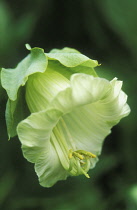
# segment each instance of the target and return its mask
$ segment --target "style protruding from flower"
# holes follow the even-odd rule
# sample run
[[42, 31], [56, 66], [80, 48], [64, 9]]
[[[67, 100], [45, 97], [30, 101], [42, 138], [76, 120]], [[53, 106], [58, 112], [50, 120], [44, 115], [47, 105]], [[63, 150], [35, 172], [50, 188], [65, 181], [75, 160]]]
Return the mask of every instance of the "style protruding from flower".
[[6, 89], [9, 98], [7, 103], [6, 112], [6, 121], [9, 138], [18, 135], [21, 144], [24, 157], [29, 161], [35, 164], [35, 170], [38, 176], [40, 184], [45, 187], [50, 187], [60, 180], [64, 180], [69, 176], [77, 176], [83, 174], [89, 179], [88, 171], [95, 166], [102, 149], [102, 145], [106, 136], [111, 133], [111, 128], [130, 113], [130, 109], [127, 103], [127, 95], [121, 89], [123, 83], [115, 78], [111, 81], [97, 76], [94, 68], [99, 65], [97, 61], [91, 59], [72, 48], [54, 49], [47, 53], [40, 48], [32, 48], [27, 44], [28, 51], [30, 49], [30, 54], [18, 64], [15, 69], [2, 69], [1, 76], [2, 87]]

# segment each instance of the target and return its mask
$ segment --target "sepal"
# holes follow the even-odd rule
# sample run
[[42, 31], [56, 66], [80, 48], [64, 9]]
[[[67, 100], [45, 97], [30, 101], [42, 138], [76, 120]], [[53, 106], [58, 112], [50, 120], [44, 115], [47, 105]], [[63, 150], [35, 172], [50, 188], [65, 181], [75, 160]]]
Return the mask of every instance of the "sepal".
[[57, 61], [63, 65], [65, 67], [69, 68], [68, 70], [73, 73], [82, 73], [89, 74], [93, 76], [97, 76], [96, 71], [95, 73], [94, 67], [98, 66], [99, 65], [97, 61], [89, 58], [86, 56], [82, 54], [78, 51], [74, 49], [70, 48], [67, 47], [60, 50], [58, 49], [53, 49], [50, 53], [46, 53], [47, 56], [49, 60], [52, 60]]
[[17, 99], [17, 95], [18, 91], [21, 86], [24, 86], [28, 79], [29, 75], [39, 72], [43, 73], [46, 69], [48, 62], [43, 50], [44, 49], [36, 48], [32, 48], [31, 51], [31, 53], [24, 59], [19, 63], [15, 69], [6, 69], [2, 68], [1, 75], [1, 80], [3, 88], [7, 91], [8, 96], [10, 100], [14, 101]]
[[46, 69], [48, 62], [43, 50], [44, 49], [36, 48], [32, 48], [30, 53], [26, 58], [21, 61], [15, 69], [6, 69], [2, 68], [1, 75], [1, 80], [2, 86], [7, 92], [9, 98], [7, 103], [6, 110], [6, 119], [8, 134], [9, 138], [15, 136], [16, 134], [16, 127], [18, 123], [26, 117], [28, 112], [27, 107], [27, 105], [24, 105], [25, 101], [25, 95], [22, 87], [21, 89], [20, 87], [25, 85], [27, 81], [29, 76], [35, 73], [39, 72], [43, 73]]

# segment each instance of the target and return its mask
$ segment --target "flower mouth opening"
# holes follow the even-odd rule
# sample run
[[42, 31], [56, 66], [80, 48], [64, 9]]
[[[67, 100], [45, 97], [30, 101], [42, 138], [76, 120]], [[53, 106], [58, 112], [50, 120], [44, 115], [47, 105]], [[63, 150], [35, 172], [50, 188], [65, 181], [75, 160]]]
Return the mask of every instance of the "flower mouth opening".
[[83, 150], [77, 148], [75, 143], [71, 135], [63, 117], [61, 117], [59, 121], [52, 131], [50, 141], [51, 143], [54, 147], [56, 151], [60, 161], [63, 167], [68, 173], [69, 174], [73, 176], [77, 176], [81, 174], [84, 174], [87, 178], [91, 178], [90, 177], [87, 172], [88, 172], [91, 166], [90, 158], [96, 158], [96, 155], [90, 152]]

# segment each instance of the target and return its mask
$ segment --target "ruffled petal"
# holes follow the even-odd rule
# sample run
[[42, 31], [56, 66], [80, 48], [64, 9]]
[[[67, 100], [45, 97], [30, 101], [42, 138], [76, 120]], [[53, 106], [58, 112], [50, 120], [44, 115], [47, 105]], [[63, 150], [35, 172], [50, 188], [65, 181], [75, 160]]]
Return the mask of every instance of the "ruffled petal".
[[105, 79], [84, 74], [75, 74], [71, 76], [70, 85], [71, 86], [67, 88], [63, 91], [59, 92], [57, 96], [51, 101], [50, 106], [56, 108], [60, 110], [64, 113], [68, 113], [76, 107], [83, 106], [83, 105], [92, 104], [96, 103], [96, 107], [97, 111], [98, 112], [102, 113], [103, 117], [108, 117], [108, 121], [114, 119], [113, 117], [120, 119], [123, 117], [128, 115], [130, 111], [130, 109], [126, 102], [127, 102], [127, 96], [121, 89], [122, 85], [121, 81], [117, 81], [117, 79], [115, 79], [110, 82], [109, 81]]
[[[99, 155], [101, 151], [104, 139], [111, 131], [112, 126], [113, 126], [119, 122], [119, 120], [128, 115], [130, 111], [130, 109], [126, 102], [127, 98], [126, 94], [121, 90], [122, 83], [115, 79], [110, 82], [104, 79], [100, 78], [95, 78], [95, 77], [83, 74], [76, 74], [71, 77], [71, 82], [70, 87], [63, 91], [59, 93], [55, 99], [52, 102], [51, 106], [58, 108], [64, 112], [63, 119], [72, 138], [76, 146], [76, 150], [85, 150], [94, 153], [95, 155]], [[91, 160], [91, 168], [96, 164], [97, 158]]]
[[108, 95], [111, 87], [109, 81], [105, 79], [97, 77], [95, 77], [83, 74], [76, 74], [71, 77], [72, 95], [73, 99], [77, 105], [82, 105], [95, 102], [105, 97]]
[[[87, 172], [89, 168], [93, 168], [98, 160], [98, 157], [93, 158], [89, 153], [94, 154], [97, 156], [101, 153], [102, 146], [104, 139], [111, 131], [112, 126], [119, 122], [119, 120], [129, 114], [130, 110], [126, 102], [127, 98], [126, 94], [121, 89], [122, 83], [115, 79], [110, 82], [104, 79], [83, 74], [76, 74], [71, 77], [70, 86], [59, 92], [49, 104], [47, 110], [33, 114], [25, 120], [20, 123], [18, 127], [18, 134], [21, 142], [24, 155], [29, 161], [35, 163], [35, 169], [40, 181], [41, 185], [46, 186], [52, 186], [57, 181], [61, 179], [65, 179], [69, 174], [74, 176], [82, 174], [89, 178]], [[59, 169], [60, 173], [56, 173]]]
[[40, 183], [41, 185], [46, 187], [50, 187], [54, 184], [59, 180], [61, 180], [66, 179], [67, 175], [67, 174], [63, 167], [62, 166], [55, 148], [52, 144], [50, 140], [50, 136], [54, 126], [55, 126], [60, 117], [61, 113], [60, 111], [54, 110], [47, 110], [49, 111], [45, 111], [32, 114], [26, 119], [19, 123], [18, 127], [17, 128], [17, 132], [20, 140], [22, 144], [22, 148], [24, 156], [27, 160], [33, 163], [35, 163], [35, 170], [39, 178]]

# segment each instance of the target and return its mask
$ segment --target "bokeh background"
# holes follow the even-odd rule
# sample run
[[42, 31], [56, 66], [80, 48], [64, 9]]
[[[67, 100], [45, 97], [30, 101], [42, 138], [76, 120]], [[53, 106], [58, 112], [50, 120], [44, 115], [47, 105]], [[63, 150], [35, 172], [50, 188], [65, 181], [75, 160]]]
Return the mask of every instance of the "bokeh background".
[[137, 210], [137, 107], [137, 15], [137, 0], [51, 0], [0, 0], [0, 67], [11, 68], [16, 66], [18, 62], [28, 54], [24, 44], [28, 43], [33, 47], [41, 47], [47, 52], [53, 48], [62, 48], [66, 46], [75, 48], [90, 57], [99, 61], [102, 65], [96, 69], [99, 76], [109, 79], [116, 77], [120, 80], [124, 80], [123, 90], [129, 95], [128, 102], [132, 111], [128, 117], [123, 119], [120, 123], [112, 129], [112, 134], [107, 137], [104, 144], [102, 154], [97, 165], [90, 173], [91, 179], [87, 179], [83, 176], [67, 178], [67, 181], [61, 181], [51, 188], [44, 188], [40, 186], [33, 168], [33, 164], [29, 163], [23, 158], [19, 140], [15, 137], [8, 141], [4, 116], [5, 106], [7, 98], [5, 91], [0, 88], [0, 209], [5, 210], [86, 210], [94, 209], [99, 210]]

